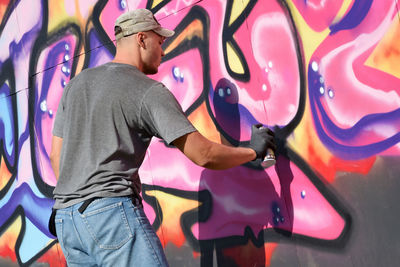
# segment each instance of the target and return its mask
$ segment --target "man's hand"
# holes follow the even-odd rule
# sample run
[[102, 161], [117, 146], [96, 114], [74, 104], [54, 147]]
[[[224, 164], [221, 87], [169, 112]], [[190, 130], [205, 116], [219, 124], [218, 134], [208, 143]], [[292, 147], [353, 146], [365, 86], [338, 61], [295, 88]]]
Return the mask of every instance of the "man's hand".
[[256, 153], [256, 159], [264, 159], [265, 156], [267, 152], [267, 149], [270, 148], [274, 151], [276, 150], [276, 146], [274, 143], [274, 135], [273, 131], [268, 128], [262, 126], [262, 124], [257, 124], [252, 126], [252, 131], [250, 143], [248, 147], [253, 149]]

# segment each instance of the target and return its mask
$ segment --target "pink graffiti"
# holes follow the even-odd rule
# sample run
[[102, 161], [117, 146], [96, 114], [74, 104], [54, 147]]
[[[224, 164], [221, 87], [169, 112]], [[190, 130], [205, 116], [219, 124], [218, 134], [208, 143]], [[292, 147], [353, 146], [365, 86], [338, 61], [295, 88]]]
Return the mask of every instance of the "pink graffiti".
[[316, 31], [320, 31], [324, 30], [328, 27], [334, 22], [339, 10], [345, 1], [341, 0], [306, 0], [308, 1], [300, 0], [294, 0], [293, 3], [303, 18], [312, 29]]
[[[344, 228], [345, 223], [343, 219], [308, 179], [306, 175], [292, 163], [289, 164], [293, 174], [290, 190], [293, 208], [293, 218], [290, 218], [291, 208], [287, 209], [281, 193], [280, 179], [291, 179], [285, 175], [280, 175], [272, 168], [265, 171], [258, 171], [240, 167], [225, 171], [208, 171], [196, 166], [189, 161], [176, 149], [167, 149], [161, 142], [155, 141], [150, 145], [149, 154], [140, 170], [143, 183], [152, 184], [184, 190], [195, 191], [206, 189], [212, 193], [213, 211], [211, 217], [204, 223], [196, 224], [192, 230], [194, 235], [201, 240], [218, 238], [243, 234], [245, 226], [250, 226], [256, 234], [261, 230], [277, 226], [273, 211], [273, 203], [279, 203], [282, 216], [287, 220], [280, 218], [278, 227], [298, 234], [320, 239], [331, 240], [338, 238]], [[271, 2], [267, 5], [257, 4], [247, 19], [234, 35], [243, 52], [250, 69], [251, 77], [247, 83], [231, 79], [224, 62], [221, 37], [225, 7], [222, 2], [209, 2], [201, 5], [212, 18], [210, 25], [210, 70], [204, 70], [195, 49], [187, 51], [172, 60], [164, 62], [155, 78], [164, 82], [177, 97], [184, 109], [200, 95], [202, 88], [200, 82], [204, 71], [210, 71], [211, 84], [214, 88], [220, 78], [228, 78], [238, 89], [238, 103], [242, 105], [259, 121], [265, 124], [275, 124], [286, 125], [294, 116], [298, 108], [300, 89], [298, 63], [292, 34], [284, 12], [276, 2]], [[176, 26], [188, 13], [189, 8], [164, 19], [162, 23], [170, 27]], [[240, 140], [248, 140], [250, 135], [250, 123], [244, 119], [240, 119]], [[172, 73], [174, 67], [178, 67], [184, 78], [183, 84], [177, 81]], [[147, 214], [154, 220], [155, 213], [146, 207]], [[268, 108], [266, 117], [263, 101]], [[281, 163], [288, 160], [284, 158], [280, 158]], [[214, 113], [215, 108], [211, 103], [211, 108]], [[175, 162], [173, 166], [167, 162]]]
[[[243, 167], [239, 167], [224, 171], [209, 171], [199, 167], [190, 162], [179, 150], [166, 148], [163, 143], [153, 140], [150, 151], [140, 171], [142, 182], [148, 184], [155, 184], [166, 187], [171, 187], [182, 190], [197, 191], [206, 189], [212, 193], [213, 201], [213, 213], [207, 222], [196, 225], [193, 229], [195, 236], [200, 239], [211, 239], [228, 236], [242, 235], [246, 226], [251, 226], [256, 234], [262, 229], [274, 226], [273, 217], [273, 202], [278, 202], [283, 216], [285, 220], [279, 224], [280, 228], [287, 230], [292, 229], [293, 233], [309, 236], [320, 239], [333, 240], [339, 237], [344, 227], [344, 221], [309, 180], [306, 175], [294, 165], [290, 163], [293, 179], [290, 188], [294, 211], [294, 218], [289, 217], [288, 211], [281, 200], [281, 187], [280, 178], [273, 167], [264, 171], [253, 170]], [[146, 206], [146, 212], [153, 221], [155, 213], [148, 211], [151, 207]], [[289, 179], [288, 175], [280, 175], [282, 179]], [[168, 162], [180, 162], [172, 166]], [[286, 164], [286, 160], [281, 158], [282, 164]], [[293, 219], [293, 226], [288, 222]]]
[[[400, 108], [400, 79], [388, 73], [366, 65], [366, 62], [398, 16], [395, 1], [373, 1], [371, 9], [377, 11], [368, 13], [359, 26], [353, 29], [339, 32], [326, 38], [314, 52], [311, 64], [313, 70], [319, 72], [324, 80], [325, 87], [321, 94], [320, 101], [329, 118], [338, 128], [345, 129], [355, 127], [361, 119], [373, 114], [387, 114]], [[399, 120], [381, 120], [362, 129], [359, 133], [349, 140], [344, 141], [337, 138], [331, 132], [331, 137], [337, 141], [347, 145], [360, 146], [381, 141], [389, 138], [400, 132]], [[400, 145], [398, 144], [382, 152], [383, 155], [400, 155]]]
[[[177, 27], [187, 19], [195, 3], [208, 19], [201, 22], [208, 35], [201, 37], [208, 42], [187, 50], [183, 47], [161, 65], [159, 72], [154, 78], [164, 83], [178, 99], [184, 110], [203, 115], [208, 124], [203, 124], [193, 119], [206, 134], [212, 133], [219, 141], [228, 139], [237, 143], [249, 140], [251, 123], [260, 122], [269, 126], [278, 125], [283, 128], [292, 122], [301, 109], [302, 85], [302, 57], [298, 50], [296, 29], [290, 19], [291, 15], [283, 5], [286, 1], [247, 1], [254, 8], [230, 20], [228, 4], [244, 5], [246, 1], [197, 1], [193, 0], [159, 1], [130, 0], [104, 1], [64, 1], [47, 3], [52, 15], [64, 9], [66, 14], [60, 25], [50, 30], [42, 24], [49, 11], [42, 6], [45, 1], [13, 1], [9, 4], [11, 12], [2, 18], [0, 63], [10, 60], [14, 68], [16, 100], [15, 104], [17, 139], [8, 142], [17, 147], [18, 157], [13, 175], [15, 180], [3, 199], [11, 199], [0, 207], [3, 213], [9, 215], [20, 205], [29, 228], [19, 236], [24, 245], [35, 236], [35, 248], [17, 251], [25, 263], [41, 254], [52, 240], [46, 230], [47, 216], [50, 212], [51, 199], [38, 190], [38, 181], [51, 188], [56, 182], [49, 160], [52, 127], [63, 89], [70, 79], [84, 67], [92, 67], [109, 61], [111, 52], [104, 49], [100, 35], [105, 33], [110, 41], [114, 40], [114, 21], [122, 13], [128, 10], [145, 7], [149, 4], [162, 6], [155, 15], [162, 25], [177, 30], [177, 44], [202, 33], [190, 33], [192, 25], [182, 29]], [[326, 187], [317, 181], [306, 163], [292, 162], [287, 155], [280, 155], [275, 167], [263, 170], [242, 166], [224, 171], [210, 171], [196, 166], [175, 148], [167, 148], [159, 139], [153, 139], [140, 173], [142, 182], [186, 192], [208, 191], [213, 199], [207, 221], [195, 223], [190, 230], [196, 239], [202, 241], [243, 235], [248, 226], [255, 234], [280, 229], [304, 237], [333, 242], [345, 232], [347, 221], [326, 193]], [[326, 86], [319, 102], [334, 126], [344, 129], [355, 126], [361, 119], [373, 114], [387, 114], [400, 107], [400, 78], [365, 64], [388, 31], [398, 13], [394, 1], [372, 1], [369, 12], [357, 27], [326, 36], [313, 53], [310, 64], [311, 70], [320, 73]], [[336, 23], [345, 3], [351, 7], [357, 1], [311, 0], [293, 0], [293, 8], [311, 29], [320, 33]], [[380, 121], [363, 128], [352, 140], [342, 141], [332, 131], [328, 133], [332, 139], [343, 145], [359, 146], [385, 140], [400, 132], [400, 124], [398, 119], [394, 122]], [[146, 212], [152, 222], [161, 214], [144, 202]], [[386, 155], [400, 155], [400, 145], [396, 144], [380, 154]], [[99, 3], [103, 5], [98, 18], [92, 15]], [[223, 54], [232, 47], [234, 57], [227, 59]], [[234, 21], [244, 17], [239, 27], [233, 30]], [[76, 28], [63, 31], [63, 25], [72, 23]], [[246, 71], [246, 65], [249, 73], [238, 78], [241, 70]], [[93, 25], [97, 18], [101, 25]], [[237, 60], [242, 52], [243, 61]], [[335, 157], [339, 163], [346, 161]], [[49, 38], [41, 42], [39, 38]]]

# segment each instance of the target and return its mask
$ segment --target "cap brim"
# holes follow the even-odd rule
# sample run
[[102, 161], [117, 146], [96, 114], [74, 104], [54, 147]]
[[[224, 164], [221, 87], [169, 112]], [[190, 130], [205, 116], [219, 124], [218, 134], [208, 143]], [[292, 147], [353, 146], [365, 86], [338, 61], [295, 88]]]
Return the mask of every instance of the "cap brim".
[[153, 29], [153, 31], [162, 36], [166, 37], [170, 37], [174, 35], [176, 33], [173, 31], [165, 28], [159, 27], [160, 28]]

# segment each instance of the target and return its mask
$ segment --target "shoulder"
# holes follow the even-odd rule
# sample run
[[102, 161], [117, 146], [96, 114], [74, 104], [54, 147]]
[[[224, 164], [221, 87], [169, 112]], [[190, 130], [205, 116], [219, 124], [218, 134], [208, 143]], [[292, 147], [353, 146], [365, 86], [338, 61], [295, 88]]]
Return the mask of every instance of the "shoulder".
[[145, 96], [148, 98], [156, 98], [161, 101], [165, 100], [170, 98], [175, 99], [174, 95], [172, 93], [163, 83], [153, 80], [150, 83], [150, 85], [147, 90], [146, 89]]
[[78, 83], [80, 81], [84, 80], [93, 73], [98, 71], [96, 69], [100, 67], [95, 67], [93, 68], [87, 68], [83, 69], [72, 78], [71, 79], [69, 82], [69, 84]]

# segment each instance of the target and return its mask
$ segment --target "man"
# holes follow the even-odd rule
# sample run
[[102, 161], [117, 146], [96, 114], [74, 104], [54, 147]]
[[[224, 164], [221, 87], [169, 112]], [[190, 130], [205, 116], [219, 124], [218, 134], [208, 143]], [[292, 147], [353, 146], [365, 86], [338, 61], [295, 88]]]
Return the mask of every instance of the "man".
[[56, 116], [53, 132], [51, 162], [58, 181], [54, 194], [55, 223], [57, 236], [69, 266], [168, 266], [161, 244], [143, 211], [140, 194], [141, 186], [138, 170], [144, 158], [146, 150], [153, 136], [161, 138], [167, 143], [175, 146], [197, 165], [212, 169], [224, 169], [239, 165], [265, 156], [267, 147], [275, 149], [272, 131], [254, 126], [249, 147], [232, 147], [211, 142], [200, 134], [187, 119], [175, 98], [164, 85], [147, 77], [146, 74], [156, 74], [164, 54], [162, 45], [166, 37], [172, 36], [174, 32], [161, 27], [149, 10], [139, 9], [121, 15], [115, 22], [116, 46], [116, 54], [113, 61], [98, 67], [84, 70], [70, 81], [63, 93]]

